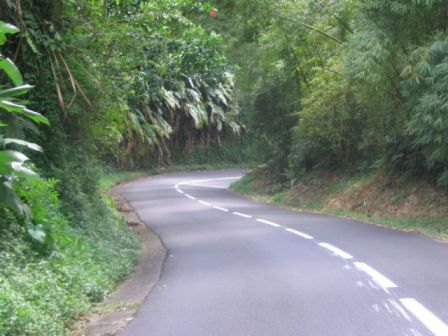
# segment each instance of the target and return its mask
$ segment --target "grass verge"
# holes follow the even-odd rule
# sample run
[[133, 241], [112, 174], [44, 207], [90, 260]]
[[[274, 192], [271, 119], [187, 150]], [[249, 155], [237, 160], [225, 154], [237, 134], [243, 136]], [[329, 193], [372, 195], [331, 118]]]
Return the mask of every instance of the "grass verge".
[[240, 194], [247, 195], [260, 201], [303, 211], [321, 213], [350, 218], [373, 224], [379, 225], [401, 230], [418, 232], [440, 240], [448, 240], [448, 191], [435, 188], [425, 182], [403, 178], [399, 179], [378, 173], [367, 175], [354, 176], [341, 173], [316, 172], [304, 176], [292, 186], [283, 184], [274, 183], [271, 174], [265, 169], [256, 169], [231, 185], [230, 189]]

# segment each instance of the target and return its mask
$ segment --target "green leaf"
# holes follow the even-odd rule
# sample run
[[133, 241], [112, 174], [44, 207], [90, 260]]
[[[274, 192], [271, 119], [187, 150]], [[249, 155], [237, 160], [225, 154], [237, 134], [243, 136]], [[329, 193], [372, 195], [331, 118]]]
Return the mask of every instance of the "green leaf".
[[29, 218], [32, 217], [31, 211], [20, 199], [15, 193], [10, 182], [8, 181], [0, 182], [0, 204], [2, 203], [9, 207], [20, 215], [25, 216]]
[[2, 108], [7, 111], [17, 113], [23, 115], [37, 123], [46, 124], [44, 125], [49, 125], [49, 122], [47, 118], [36, 112], [28, 109], [24, 106], [19, 104], [14, 103], [10, 101], [4, 100], [0, 100], [0, 108]]
[[32, 239], [37, 241], [40, 243], [44, 244], [47, 235], [42, 225], [40, 224], [35, 226], [30, 226], [27, 231], [28, 231], [28, 233]]
[[13, 34], [19, 32], [19, 29], [16, 27], [10, 24], [0, 21], [0, 45], [4, 44], [6, 41], [6, 34]]
[[20, 152], [12, 150], [6, 150], [4, 151], [0, 151], [0, 164], [8, 164], [13, 162], [17, 162], [22, 163], [30, 159], [27, 156]]
[[23, 79], [19, 69], [16, 66], [9, 58], [5, 58], [7, 59], [1, 59], [0, 62], [0, 68], [4, 70], [7, 75], [17, 87], [23, 84]]
[[34, 143], [28, 142], [23, 140], [11, 138], [5, 138], [4, 141], [6, 145], [11, 144], [15, 144], [21, 146], [23, 146], [35, 151], [42, 151], [42, 148], [38, 145]]
[[8, 98], [19, 96], [24, 94], [30, 91], [33, 87], [33, 86], [26, 84], [19, 86], [9, 89], [4, 90], [0, 90], [0, 99], [10, 99]]
[[29, 33], [28, 35], [28, 33], [24, 35], [25, 39], [25, 40], [30, 47], [33, 52], [39, 55], [41, 55], [41, 54], [32, 40]]
[[28, 177], [36, 177], [37, 175], [35, 172], [30, 169], [23, 166], [23, 163], [19, 162], [14, 162], [10, 164], [15, 174], [19, 176]]

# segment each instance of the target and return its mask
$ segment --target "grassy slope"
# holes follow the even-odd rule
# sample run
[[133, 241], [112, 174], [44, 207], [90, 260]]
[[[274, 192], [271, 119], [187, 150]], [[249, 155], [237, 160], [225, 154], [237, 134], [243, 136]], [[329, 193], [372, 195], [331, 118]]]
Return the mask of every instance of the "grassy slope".
[[106, 187], [122, 180], [130, 178], [130, 174], [107, 175], [102, 183], [103, 187], [102, 197], [95, 206], [98, 210], [96, 216], [91, 218], [85, 227], [77, 227], [69, 224], [66, 218], [61, 214], [57, 195], [53, 193], [54, 187], [49, 181], [37, 185], [32, 197], [36, 209], [45, 209], [44, 217], [52, 228], [52, 234], [56, 248], [51, 252], [40, 251], [24, 236], [22, 227], [11, 215], [10, 227], [0, 233], [0, 335], [55, 335], [59, 336], [67, 334], [72, 325], [91, 309], [94, 303], [102, 300], [133, 268], [138, 259], [139, 249], [137, 240], [122, 220], [111, 208], [112, 202], [104, 192]]
[[436, 238], [448, 239], [448, 192], [444, 190], [438, 190], [423, 182], [406, 179], [398, 180], [378, 174], [363, 176], [351, 176], [343, 174], [317, 172], [303, 177], [292, 187], [280, 186], [272, 183], [268, 173], [264, 170], [259, 169], [247, 175], [242, 179], [232, 185], [231, 189], [242, 194], [246, 194], [266, 202], [303, 210], [324, 213], [357, 219], [362, 221], [386, 226], [398, 229], [417, 231]]

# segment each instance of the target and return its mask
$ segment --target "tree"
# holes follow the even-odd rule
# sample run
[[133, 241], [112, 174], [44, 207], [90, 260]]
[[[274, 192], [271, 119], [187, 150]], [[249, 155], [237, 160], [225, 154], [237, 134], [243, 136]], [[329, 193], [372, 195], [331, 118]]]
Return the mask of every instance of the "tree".
[[[41, 147], [36, 144], [14, 137], [14, 135], [21, 134], [24, 128], [29, 127], [28, 120], [40, 124], [49, 125], [48, 120], [38, 113], [28, 109], [24, 104], [20, 97], [28, 92], [32, 88], [29, 84], [24, 84], [20, 71], [10, 59], [3, 57], [0, 53], [0, 67], [8, 80], [15, 86], [10, 87], [6, 87], [6, 83], [0, 86], [0, 178], [0, 205], [5, 205], [16, 211], [20, 215], [30, 218], [31, 214], [28, 208], [20, 199], [14, 190], [14, 182], [18, 179], [24, 176], [33, 176], [37, 174], [24, 164], [30, 159], [25, 155], [21, 149], [26, 149], [34, 151], [40, 151]], [[0, 46], [6, 42], [6, 35], [17, 33], [19, 30], [15, 27], [0, 20]]]

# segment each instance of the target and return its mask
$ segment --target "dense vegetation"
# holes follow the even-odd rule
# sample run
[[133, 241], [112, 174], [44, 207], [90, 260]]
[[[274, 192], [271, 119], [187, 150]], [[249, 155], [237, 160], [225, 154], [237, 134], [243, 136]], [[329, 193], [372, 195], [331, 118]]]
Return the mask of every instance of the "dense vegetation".
[[110, 210], [110, 203], [99, 190], [99, 183], [105, 166], [123, 169], [145, 169], [179, 163], [239, 162], [254, 159], [266, 164], [271, 189], [294, 185], [306, 174], [327, 170], [370, 176], [379, 171], [389, 176], [406, 176], [419, 179], [439, 188], [448, 187], [448, 2], [444, 0], [283, 0], [215, 0], [210, 2], [187, 0], [78, 0], [0, 0], [0, 335], [60, 335], [65, 333], [73, 320], [106, 294], [128, 273], [136, 259], [137, 243], [127, 228]]
[[443, 0], [346, 0], [340, 1], [288, 0], [279, 2], [260, 0], [252, 0], [215, 1], [220, 11], [214, 28], [225, 33], [229, 40], [228, 51], [229, 59], [241, 65], [237, 74], [241, 108], [245, 115], [248, 129], [263, 161], [268, 163], [276, 179], [293, 181], [307, 172], [320, 169], [363, 171], [383, 169], [393, 174], [417, 176], [444, 187], [448, 185], [448, 116], [447, 111], [448, 67], [448, 3]]
[[74, 320], [86, 313], [92, 303], [99, 301], [132, 269], [138, 254], [137, 241], [125, 224], [110, 210], [112, 204], [98, 187], [105, 166], [140, 169], [166, 165], [176, 161], [199, 163], [219, 159], [234, 160], [239, 156], [231, 148], [239, 145], [240, 124], [237, 119], [238, 109], [234, 96], [234, 74], [220, 50], [220, 37], [207, 31], [190, 19], [199, 15], [208, 16], [209, 7], [186, 1], [127, 1], [1, 0], [0, 9], [0, 196], [0, 335], [62, 335], [67, 333]]

